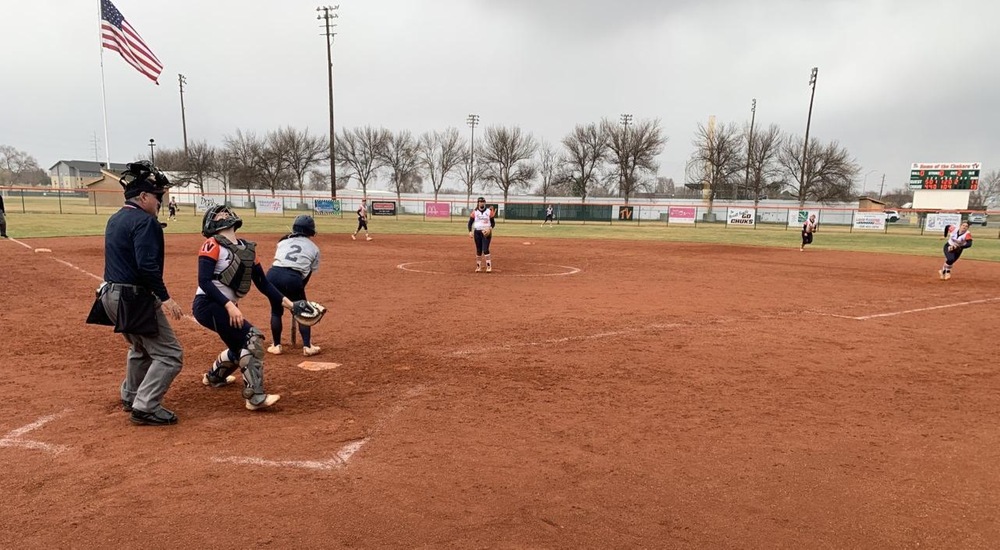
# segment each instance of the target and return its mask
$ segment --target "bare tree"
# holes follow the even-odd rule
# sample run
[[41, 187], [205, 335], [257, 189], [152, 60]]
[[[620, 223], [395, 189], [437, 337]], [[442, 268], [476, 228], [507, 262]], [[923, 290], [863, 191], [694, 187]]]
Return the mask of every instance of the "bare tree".
[[803, 152], [803, 139], [796, 136], [790, 136], [782, 142], [778, 157], [787, 186], [802, 206], [807, 200], [822, 202], [847, 201], [853, 199], [853, 183], [860, 172], [860, 167], [844, 148], [834, 141], [824, 145], [815, 138], [811, 139], [803, 176], [802, 156]]
[[699, 122], [693, 143], [695, 149], [687, 165], [686, 178], [688, 183], [700, 184], [708, 189], [708, 209], [710, 213], [714, 202], [718, 198], [736, 198], [737, 185], [744, 179], [745, 160], [742, 154], [741, 133], [736, 125], [723, 123], [713, 127], [707, 127]]
[[[754, 132], [752, 140], [746, 148], [749, 154], [746, 161], [748, 166], [747, 189], [753, 196], [755, 210], [759, 202], [760, 198], [766, 190], [770, 189], [773, 183], [781, 177], [781, 172], [777, 159], [781, 143], [781, 131], [777, 125], [771, 124], [766, 130]], [[744, 141], [750, 139], [748, 128], [744, 136]]]
[[473, 145], [467, 143], [463, 150], [461, 159], [462, 167], [460, 174], [460, 180], [463, 184], [467, 195], [467, 207], [470, 207], [471, 196], [477, 182], [485, 181], [486, 175], [484, 168], [485, 164], [474, 157], [473, 152], [477, 146]]
[[348, 171], [346, 178], [356, 177], [362, 187], [363, 195], [367, 197], [367, 188], [378, 170], [383, 166], [380, 156], [389, 138], [389, 132], [383, 128], [375, 128], [371, 126], [366, 126], [362, 128], [344, 129], [336, 142], [336, 155], [338, 163]]
[[251, 131], [244, 133], [238, 128], [234, 136], [224, 136], [225, 149], [224, 153], [230, 164], [229, 176], [232, 186], [246, 189], [248, 201], [252, 199], [251, 190], [260, 177], [260, 169], [258, 160], [261, 156], [264, 143]]
[[537, 170], [531, 162], [537, 147], [534, 138], [529, 134], [523, 134], [518, 126], [510, 128], [499, 126], [492, 126], [486, 129], [483, 145], [476, 156], [484, 166], [485, 178], [499, 187], [503, 193], [505, 205], [511, 190], [526, 187], [535, 176]]
[[276, 141], [280, 144], [279, 153], [288, 172], [294, 177], [295, 183], [300, 195], [300, 202], [305, 202], [304, 193], [306, 175], [314, 165], [318, 164], [329, 158], [329, 145], [328, 138], [321, 136], [310, 136], [308, 129], [301, 131], [290, 127], [277, 130]]
[[655, 159], [662, 152], [667, 140], [663, 133], [658, 119], [640, 121], [631, 125], [618, 125], [604, 118], [601, 124], [601, 132], [607, 136], [610, 162], [614, 165], [609, 175], [617, 178], [619, 190], [627, 204], [631, 195], [640, 189], [642, 174], [655, 174], [658, 169]]
[[215, 159], [210, 174], [213, 177], [220, 183], [223, 189], [223, 204], [229, 203], [229, 190], [231, 185], [233, 172], [235, 171], [235, 161], [228, 149], [224, 148], [216, 150]]
[[40, 170], [36, 159], [29, 154], [7, 145], [0, 145], [0, 185], [4, 185], [11, 186], [15, 184], [24, 184], [24, 179], [26, 174]]
[[572, 132], [563, 139], [562, 143], [566, 150], [562, 163], [569, 179], [572, 194], [580, 197], [584, 203], [593, 186], [597, 181], [597, 169], [607, 160], [609, 151], [608, 142], [608, 136], [596, 124], [592, 123], [587, 125], [577, 125]]
[[970, 208], [988, 208], [996, 206], [1000, 198], [1000, 170], [994, 169], [984, 176], [981, 175], [977, 190], [973, 191], [970, 196]]
[[192, 184], [198, 189], [199, 193], [203, 194], [206, 180], [210, 177], [215, 169], [215, 165], [217, 161], [217, 151], [205, 141], [195, 141], [190, 144], [187, 158], [182, 171], [182, 177], [186, 183]]
[[447, 176], [450, 172], [460, 165], [463, 160], [464, 143], [459, 132], [456, 128], [452, 127], [442, 131], [436, 131], [425, 133], [421, 136], [417, 150], [421, 163], [431, 182], [436, 200]]
[[538, 170], [540, 178], [540, 184], [539, 191], [543, 198], [543, 202], [547, 202], [547, 197], [555, 191], [556, 187], [569, 179], [567, 174], [563, 169], [563, 165], [558, 154], [550, 142], [542, 141], [538, 150]]
[[187, 156], [183, 148], [157, 148], [155, 155], [155, 166], [161, 170], [175, 172], [184, 172], [187, 168]]
[[[420, 160], [417, 142], [409, 131], [404, 130], [397, 133], [390, 132], [383, 150], [378, 153], [383, 165], [390, 170], [390, 182], [397, 195], [397, 201], [401, 202], [401, 192], [419, 192], [419, 184], [423, 184], [419, 174]], [[437, 197], [437, 189], [435, 189], [435, 201]]]

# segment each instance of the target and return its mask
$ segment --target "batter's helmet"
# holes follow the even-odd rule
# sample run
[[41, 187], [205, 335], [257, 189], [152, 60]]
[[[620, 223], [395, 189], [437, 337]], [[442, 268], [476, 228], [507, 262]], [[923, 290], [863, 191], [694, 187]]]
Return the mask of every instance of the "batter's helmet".
[[[242, 220], [238, 215], [225, 205], [215, 205], [208, 209], [203, 217], [202, 232], [203, 236], [208, 237], [212, 236], [225, 229], [232, 227], [239, 229], [242, 225]], [[227, 214], [227, 216], [221, 219], [215, 219], [221, 214]]]
[[292, 232], [295, 233], [311, 237], [316, 234], [316, 227], [314, 218], [309, 215], [301, 215], [296, 217], [292, 225]]

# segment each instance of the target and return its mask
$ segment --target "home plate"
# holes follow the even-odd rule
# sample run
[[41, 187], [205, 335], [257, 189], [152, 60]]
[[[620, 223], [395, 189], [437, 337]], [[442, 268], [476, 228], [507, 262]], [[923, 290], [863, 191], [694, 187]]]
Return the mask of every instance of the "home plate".
[[342, 365], [338, 363], [307, 361], [303, 361], [297, 366], [300, 368], [311, 371], [318, 371], [329, 370], [334, 369]]

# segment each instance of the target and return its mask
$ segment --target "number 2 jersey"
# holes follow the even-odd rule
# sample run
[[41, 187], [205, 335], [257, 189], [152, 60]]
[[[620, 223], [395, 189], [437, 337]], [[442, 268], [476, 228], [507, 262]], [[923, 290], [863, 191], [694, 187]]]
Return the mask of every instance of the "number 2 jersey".
[[278, 242], [274, 259], [273, 266], [293, 269], [299, 272], [303, 278], [307, 277], [314, 271], [318, 270], [320, 265], [320, 251], [317, 245], [308, 237], [298, 235], [285, 238]]

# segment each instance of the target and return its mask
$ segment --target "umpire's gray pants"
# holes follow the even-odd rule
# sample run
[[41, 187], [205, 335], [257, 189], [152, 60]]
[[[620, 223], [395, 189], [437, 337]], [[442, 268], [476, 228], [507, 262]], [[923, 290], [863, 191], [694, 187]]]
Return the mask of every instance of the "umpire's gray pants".
[[[126, 375], [121, 387], [121, 399], [132, 403], [135, 410], [146, 412], [154, 412], [162, 408], [162, 400], [174, 379], [180, 372], [183, 362], [183, 351], [162, 308], [157, 307], [156, 314], [160, 333], [155, 337], [130, 334], [122, 334], [130, 346], [127, 353]], [[118, 310], [122, 286], [113, 283], [102, 297], [102, 303], [111, 320], [117, 322]]]

